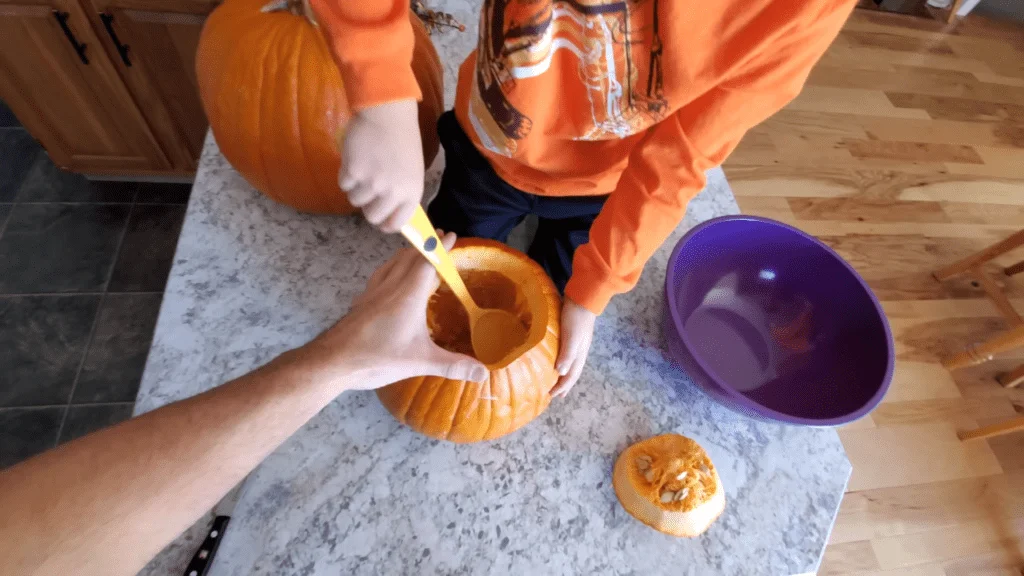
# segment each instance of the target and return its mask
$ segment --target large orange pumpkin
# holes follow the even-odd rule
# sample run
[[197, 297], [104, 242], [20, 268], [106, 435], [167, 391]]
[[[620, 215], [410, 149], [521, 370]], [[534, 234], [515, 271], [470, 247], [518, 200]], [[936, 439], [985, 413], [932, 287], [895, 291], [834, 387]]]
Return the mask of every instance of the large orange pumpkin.
[[[561, 299], [555, 287], [542, 268], [522, 253], [497, 242], [479, 239], [459, 239], [451, 254], [470, 292], [481, 307], [505, 309], [516, 314], [527, 328], [527, 339], [508, 351], [503, 360], [490, 365], [490, 378], [482, 384], [435, 377], [420, 377], [404, 380], [378, 390], [380, 401], [401, 422], [426, 436], [458, 442], [473, 442], [494, 439], [517, 430], [541, 414], [550, 403], [550, 391], [559, 378], [554, 366], [558, 350]], [[472, 355], [467, 314], [447, 285], [442, 284], [429, 300], [427, 314], [431, 337], [439, 345], [449, 350]]]
[[[201, 101], [222, 154], [252, 185], [274, 199], [303, 211], [322, 213], [349, 213], [355, 211], [336, 183], [341, 160], [334, 139], [351, 115], [341, 77], [323, 37], [310, 16], [304, 13], [302, 3], [293, 0], [284, 10], [262, 11], [269, 0], [227, 0], [208, 17], [199, 42], [196, 65]], [[430, 165], [438, 150], [436, 122], [443, 110], [442, 68], [437, 54], [421, 21], [409, 12], [416, 39], [412, 67], [424, 95], [418, 109], [425, 164]]]

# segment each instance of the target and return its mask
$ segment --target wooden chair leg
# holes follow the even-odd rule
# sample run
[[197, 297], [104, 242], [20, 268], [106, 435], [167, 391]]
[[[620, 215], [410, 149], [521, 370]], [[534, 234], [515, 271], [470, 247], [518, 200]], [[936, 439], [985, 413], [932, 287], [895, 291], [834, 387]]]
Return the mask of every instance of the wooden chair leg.
[[1024, 322], [1010, 301], [1002, 290], [990, 276], [982, 270], [976, 268], [969, 271], [970, 274], [986, 293], [999, 311], [1006, 319], [1010, 326], [1019, 325]]
[[1014, 348], [1024, 346], [1024, 326], [1018, 326], [1011, 330], [1003, 332], [980, 344], [970, 346], [965, 350], [942, 360], [942, 364], [949, 370], [953, 370], [982, 363], [992, 359], [994, 355]]
[[1007, 388], [1012, 388], [1024, 383], [1024, 364], [1023, 364], [1010, 372], [997, 376], [997, 381], [1003, 386]]
[[940, 281], [945, 280], [951, 277], [967, 271], [991, 260], [1024, 244], [1024, 229], [1007, 238], [973, 255], [939, 270], [933, 272], [933, 276]]
[[1010, 420], [1006, 422], [981, 427], [977, 429], [968, 431], [959, 431], [957, 435], [959, 439], [963, 441], [987, 438], [1001, 435], [1020, 430], [1024, 430], [1024, 415]]

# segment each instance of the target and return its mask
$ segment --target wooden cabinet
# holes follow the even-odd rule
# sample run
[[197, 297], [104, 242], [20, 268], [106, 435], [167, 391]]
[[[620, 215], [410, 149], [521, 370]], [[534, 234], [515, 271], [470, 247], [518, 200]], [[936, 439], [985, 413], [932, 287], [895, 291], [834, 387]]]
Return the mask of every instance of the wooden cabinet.
[[54, 162], [65, 168], [91, 174], [146, 175], [185, 175], [194, 173], [207, 124], [199, 102], [194, 67], [195, 52], [204, 19], [216, 5], [216, 1], [177, 0], [0, 0], [0, 98], [6, 101], [32, 135], [44, 145]]
[[194, 172], [202, 146], [207, 124], [199, 99], [195, 68], [195, 56], [202, 27], [206, 17], [216, 6], [217, 2], [206, 0], [92, 0], [94, 25], [101, 26], [106, 35], [104, 47], [108, 55], [115, 63], [130, 92], [143, 110], [174, 169]]
[[103, 52], [85, 11], [73, 0], [20, 0], [10, 3], [0, 0], [0, 94], [31, 133], [44, 144], [55, 163], [73, 170], [84, 171], [130, 170], [155, 171], [170, 169], [170, 164], [118, 74]]

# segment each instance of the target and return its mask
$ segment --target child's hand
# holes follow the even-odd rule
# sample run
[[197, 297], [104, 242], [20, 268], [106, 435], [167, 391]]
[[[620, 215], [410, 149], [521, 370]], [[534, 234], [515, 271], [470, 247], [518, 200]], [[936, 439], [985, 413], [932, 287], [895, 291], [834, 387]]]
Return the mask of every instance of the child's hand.
[[592, 343], [597, 315], [569, 299], [565, 298], [563, 305], [561, 321], [561, 337], [559, 355], [555, 365], [561, 377], [556, 385], [550, 392], [553, 397], [564, 397], [579, 379]]
[[361, 208], [368, 221], [386, 233], [396, 232], [409, 220], [423, 196], [424, 164], [418, 121], [418, 108], [415, 100], [402, 100], [366, 108], [356, 113], [349, 121], [343, 134], [338, 137], [342, 162], [338, 178], [339, 186], [348, 193], [348, 199], [353, 206]]

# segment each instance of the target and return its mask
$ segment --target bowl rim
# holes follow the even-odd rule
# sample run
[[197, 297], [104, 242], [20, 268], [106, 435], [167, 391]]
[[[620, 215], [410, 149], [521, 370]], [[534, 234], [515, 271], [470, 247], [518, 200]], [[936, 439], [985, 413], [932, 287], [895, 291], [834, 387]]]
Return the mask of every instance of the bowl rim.
[[[687, 352], [704, 372], [716, 381], [716, 385], [729, 399], [748, 411], [784, 423], [817, 426], [837, 426], [855, 421], [870, 413], [881, 401], [890, 387], [894, 371], [895, 359], [893, 338], [888, 320], [880, 303], [874, 293], [856, 270], [832, 248], [813, 236], [793, 226], [765, 217], [737, 214], [713, 218], [698, 224], [686, 232], [676, 245], [670, 255], [666, 272], [665, 293], [673, 325]], [[670, 288], [677, 277], [675, 265], [684, 246], [697, 234], [703, 230], [722, 223], [732, 221], [748, 221], [785, 229], [813, 243], [823, 249], [846, 268], [867, 295], [880, 318], [886, 339], [887, 365], [882, 384], [873, 396], [858, 409], [844, 416], [829, 418], [809, 418], [790, 415], [757, 403], [730, 387], [717, 384], [716, 373], [697, 355], [692, 352], [693, 347], [685, 331], [678, 311], [676, 295]]]

